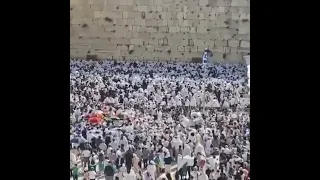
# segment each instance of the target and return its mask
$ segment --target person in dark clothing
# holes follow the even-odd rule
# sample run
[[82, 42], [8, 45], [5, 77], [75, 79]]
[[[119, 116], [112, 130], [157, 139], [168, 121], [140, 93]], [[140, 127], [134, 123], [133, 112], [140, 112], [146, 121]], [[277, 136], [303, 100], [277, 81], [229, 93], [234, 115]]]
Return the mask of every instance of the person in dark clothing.
[[235, 180], [241, 180], [241, 175], [242, 177], [243, 171], [241, 170], [239, 171], [237, 171], [235, 176], [234, 179]]
[[112, 180], [114, 175], [116, 171], [116, 169], [113, 163], [111, 162], [110, 162], [105, 166], [104, 171], [105, 179], [108, 180]]
[[212, 171], [208, 168], [205, 172], [208, 177], [210, 176], [210, 174]]
[[212, 57], [213, 55], [212, 51], [207, 48], [206, 47], [205, 52], [207, 52], [208, 57]]
[[228, 179], [226, 175], [223, 173], [221, 173], [219, 178], [216, 180], [227, 180]]
[[72, 172], [73, 180], [78, 180], [79, 173], [79, 169], [76, 163], [72, 169]]
[[92, 147], [91, 147], [90, 143], [86, 142], [88, 143], [85, 143], [84, 148], [88, 150], [92, 151]]
[[195, 167], [197, 164], [197, 157], [194, 157], [194, 163], [193, 167]]
[[81, 133], [84, 138], [87, 139], [87, 133], [86, 129], [83, 129]]
[[106, 136], [105, 140], [105, 144], [107, 145], [108, 148], [111, 141], [111, 137], [112, 133], [111, 132]]
[[94, 136], [91, 140], [91, 146], [93, 150], [96, 150], [97, 148], [96, 143], [96, 139]]
[[125, 157], [125, 163], [127, 170], [128, 173], [130, 173], [132, 165], [133, 153], [131, 149], [129, 149], [125, 154], [124, 159]]
[[96, 138], [96, 147], [100, 147], [99, 146], [103, 141], [100, 135], [97, 140]]
[[175, 174], [175, 179], [178, 180], [179, 180], [179, 172], [178, 170]]
[[167, 173], [166, 176], [168, 180], [172, 180], [171, 174], [169, 173]]
[[99, 161], [98, 165], [99, 167], [99, 171], [103, 171], [104, 169], [104, 162], [105, 158], [103, 153], [100, 152], [98, 156]]
[[142, 156], [144, 168], [146, 168], [148, 164], [149, 157], [149, 153], [150, 153], [148, 149], [144, 147], [142, 151]]

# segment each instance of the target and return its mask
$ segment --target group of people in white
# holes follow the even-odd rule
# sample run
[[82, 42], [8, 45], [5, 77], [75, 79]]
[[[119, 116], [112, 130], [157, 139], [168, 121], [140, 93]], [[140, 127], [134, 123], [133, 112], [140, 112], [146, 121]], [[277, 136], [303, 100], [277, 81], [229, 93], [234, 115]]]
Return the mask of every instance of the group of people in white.
[[[106, 179], [139, 180], [185, 179], [202, 180], [229, 180], [245, 180], [250, 178], [250, 102], [247, 71], [246, 65], [240, 64], [204, 64], [173, 62], [143, 62], [70, 60], [70, 144], [71, 158], [70, 173], [73, 179], [83, 178], [90, 179], [98, 179], [101, 175]], [[117, 120], [94, 123], [90, 122], [87, 118], [98, 112], [111, 117], [118, 116]]]

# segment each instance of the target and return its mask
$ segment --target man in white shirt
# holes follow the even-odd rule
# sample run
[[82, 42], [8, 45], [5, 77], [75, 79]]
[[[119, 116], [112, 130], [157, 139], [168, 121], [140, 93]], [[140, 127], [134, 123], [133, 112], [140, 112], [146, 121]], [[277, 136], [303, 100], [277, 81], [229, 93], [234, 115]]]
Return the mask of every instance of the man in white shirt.
[[89, 167], [89, 159], [91, 155], [91, 152], [87, 149], [83, 151], [82, 154], [82, 165], [84, 169], [88, 164]]

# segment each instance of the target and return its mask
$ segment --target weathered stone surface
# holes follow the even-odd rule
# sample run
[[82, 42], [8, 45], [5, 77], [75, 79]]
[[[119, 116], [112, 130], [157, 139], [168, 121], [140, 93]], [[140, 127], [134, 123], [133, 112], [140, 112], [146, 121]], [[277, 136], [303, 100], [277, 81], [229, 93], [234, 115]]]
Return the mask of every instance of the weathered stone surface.
[[127, 59], [164, 60], [175, 59], [187, 61], [200, 56], [204, 48], [209, 47], [214, 53], [214, 60], [223, 62], [227, 61], [232, 62], [242, 61], [242, 56], [250, 52], [250, 0], [186, 0], [188, 1], [180, 0], [70, 0], [70, 53], [71, 57], [84, 58], [87, 56], [88, 52], [92, 55], [96, 55], [101, 58]]
[[246, 41], [241, 41], [240, 47], [245, 48], [250, 48], [250, 42]]

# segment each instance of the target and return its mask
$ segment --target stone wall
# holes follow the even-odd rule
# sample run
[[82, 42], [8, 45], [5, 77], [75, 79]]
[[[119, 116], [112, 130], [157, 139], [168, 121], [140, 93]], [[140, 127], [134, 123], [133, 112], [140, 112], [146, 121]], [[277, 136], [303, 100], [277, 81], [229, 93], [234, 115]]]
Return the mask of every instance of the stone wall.
[[185, 61], [189, 61], [193, 58], [201, 57], [204, 48], [209, 47], [214, 53], [214, 59], [218, 61], [244, 62], [242, 56], [250, 52], [250, 0], [70, 0], [70, 55], [74, 58], [85, 58], [89, 55], [96, 55], [100, 59], [112, 58], [117, 59], [162, 60], [177, 59]]

